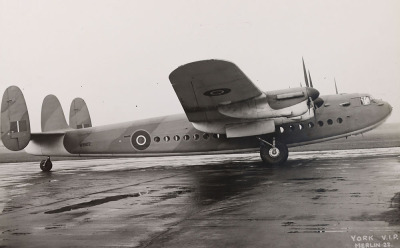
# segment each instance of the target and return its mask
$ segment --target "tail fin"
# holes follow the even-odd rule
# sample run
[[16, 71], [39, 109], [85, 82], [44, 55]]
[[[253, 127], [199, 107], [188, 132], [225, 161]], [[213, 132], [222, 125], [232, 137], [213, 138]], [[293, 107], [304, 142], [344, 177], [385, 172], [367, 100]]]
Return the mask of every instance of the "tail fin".
[[1, 107], [1, 138], [4, 146], [10, 150], [14, 151], [18, 151], [24, 149], [28, 144], [31, 138], [31, 134], [29, 116], [25, 100], [23, 95], [20, 89], [16, 86], [9, 86], [4, 93], [2, 100]]
[[76, 98], [71, 102], [69, 121], [69, 125], [71, 128], [78, 129], [90, 127], [92, 127], [91, 119], [90, 117], [88, 108], [85, 102], [82, 98]]
[[41, 124], [42, 132], [56, 131], [57, 130], [68, 129], [69, 127], [67, 123], [60, 103], [56, 96], [52, 95], [49, 95], [44, 98], [42, 106], [41, 119]]

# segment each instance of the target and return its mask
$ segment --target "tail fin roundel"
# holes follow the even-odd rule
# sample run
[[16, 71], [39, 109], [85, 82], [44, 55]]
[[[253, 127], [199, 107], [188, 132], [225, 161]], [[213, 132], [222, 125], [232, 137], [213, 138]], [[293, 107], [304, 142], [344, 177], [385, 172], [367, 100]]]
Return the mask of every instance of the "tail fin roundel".
[[2, 100], [1, 107], [1, 138], [4, 146], [10, 150], [14, 151], [18, 151], [24, 149], [28, 144], [31, 138], [31, 134], [29, 116], [25, 100], [23, 95], [20, 89], [16, 86], [9, 86], [4, 93]]
[[88, 108], [85, 102], [82, 98], [76, 98], [71, 102], [69, 121], [69, 125], [71, 128], [78, 129], [90, 127], [92, 127], [91, 119], [89, 113]]

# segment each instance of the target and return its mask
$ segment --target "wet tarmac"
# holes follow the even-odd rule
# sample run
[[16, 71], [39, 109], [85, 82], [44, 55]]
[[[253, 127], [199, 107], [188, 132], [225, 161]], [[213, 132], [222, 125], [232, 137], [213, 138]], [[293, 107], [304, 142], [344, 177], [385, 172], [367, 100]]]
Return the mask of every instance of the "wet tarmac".
[[37, 162], [0, 164], [0, 247], [7, 247], [400, 247], [400, 148], [385, 148], [342, 151], [308, 152], [292, 152], [285, 166], [268, 168], [261, 164], [258, 154], [149, 158], [111, 159], [76, 161], [58, 161], [53, 163], [53, 173], [41, 173]]

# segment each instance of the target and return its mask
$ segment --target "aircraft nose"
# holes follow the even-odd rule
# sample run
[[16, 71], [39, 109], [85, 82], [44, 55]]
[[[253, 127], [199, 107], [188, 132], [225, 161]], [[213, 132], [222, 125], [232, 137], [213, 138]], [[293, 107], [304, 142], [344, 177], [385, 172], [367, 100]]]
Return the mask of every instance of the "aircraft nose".
[[385, 109], [385, 113], [387, 117], [388, 116], [391, 114], [393, 108], [388, 102], [384, 101], [382, 101], [382, 104]]
[[311, 99], [314, 100], [318, 98], [320, 93], [319, 92], [319, 91], [314, 88], [310, 87], [308, 87], [306, 88], [308, 96], [309, 97], [313, 98]]
[[389, 110], [389, 114], [392, 112], [393, 108], [388, 102], [384, 102], [386, 103]]

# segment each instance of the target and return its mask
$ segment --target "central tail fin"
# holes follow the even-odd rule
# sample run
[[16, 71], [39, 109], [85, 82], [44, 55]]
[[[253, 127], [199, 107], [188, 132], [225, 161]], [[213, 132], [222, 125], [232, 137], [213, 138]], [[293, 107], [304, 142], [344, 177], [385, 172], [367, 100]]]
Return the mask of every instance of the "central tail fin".
[[20, 89], [16, 86], [9, 86], [4, 93], [2, 100], [1, 107], [1, 138], [4, 146], [10, 150], [14, 151], [18, 151], [24, 149], [28, 144], [31, 138], [31, 134], [29, 116], [25, 100], [23, 95]]
[[42, 106], [41, 119], [41, 124], [42, 132], [46, 132], [60, 130], [68, 129], [69, 127], [66, 121], [65, 116], [60, 103], [56, 96], [52, 95], [49, 95], [44, 98]]
[[71, 128], [78, 129], [90, 127], [92, 127], [91, 119], [89, 113], [88, 108], [85, 102], [82, 98], [76, 98], [71, 102], [69, 121], [69, 125]]

